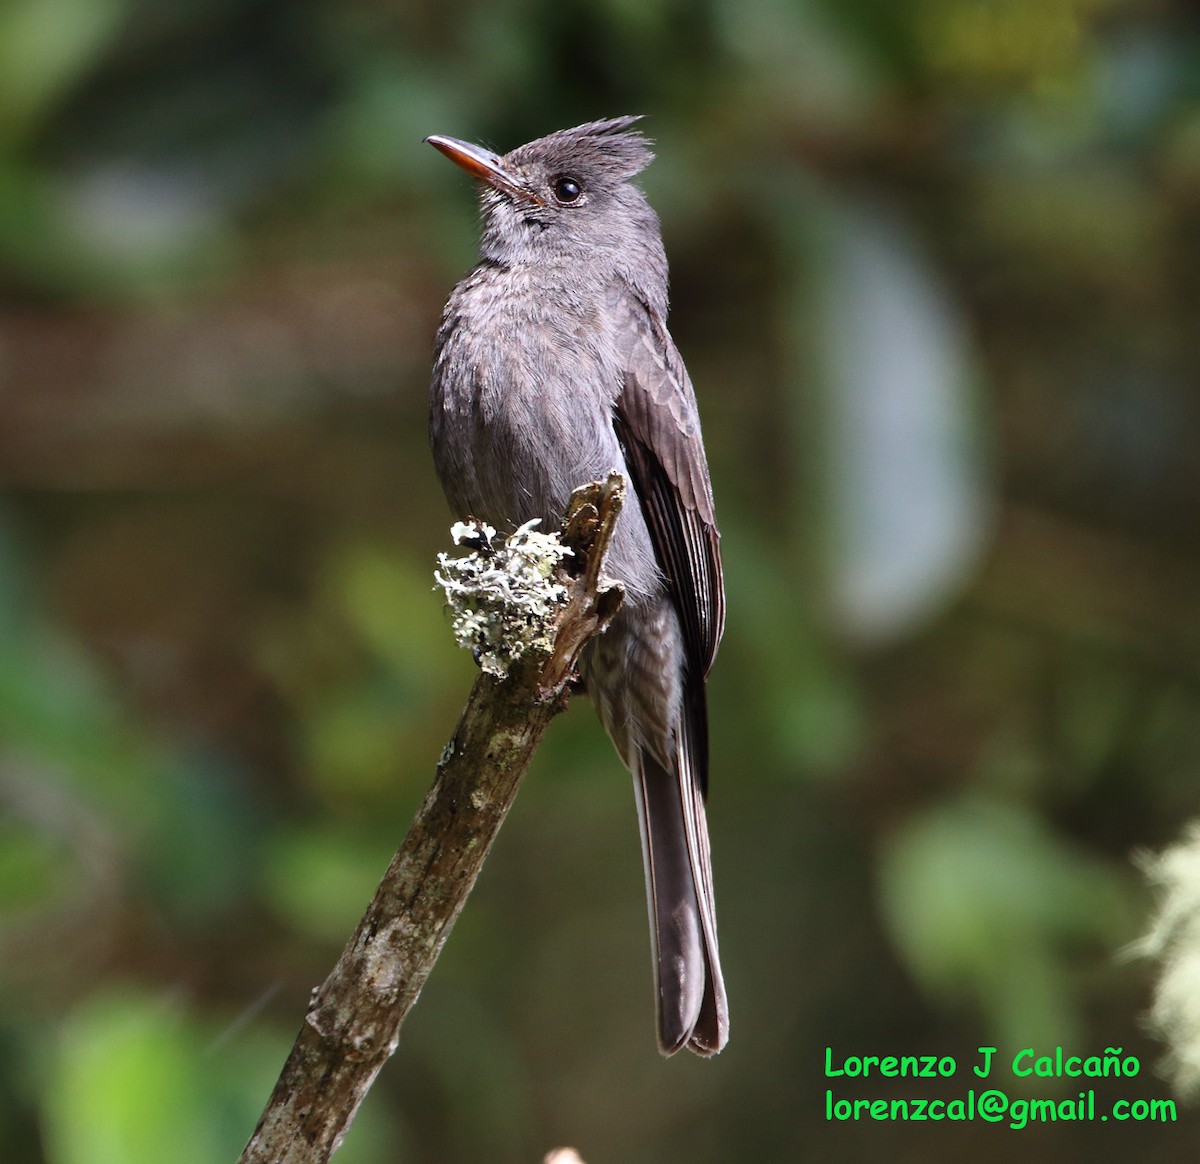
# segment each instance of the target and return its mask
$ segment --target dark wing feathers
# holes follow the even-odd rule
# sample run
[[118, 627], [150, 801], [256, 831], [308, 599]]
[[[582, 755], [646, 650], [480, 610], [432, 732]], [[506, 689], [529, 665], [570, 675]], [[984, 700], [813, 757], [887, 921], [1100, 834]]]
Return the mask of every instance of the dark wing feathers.
[[702, 680], [713, 663], [724, 626], [725, 608], [721, 556], [709, 477], [694, 394], [686, 370], [663, 324], [641, 301], [627, 291], [620, 299], [625, 313], [620, 332], [624, 346], [624, 384], [615, 409], [615, 424], [659, 559], [673, 591], [684, 634], [687, 657], [703, 704]]

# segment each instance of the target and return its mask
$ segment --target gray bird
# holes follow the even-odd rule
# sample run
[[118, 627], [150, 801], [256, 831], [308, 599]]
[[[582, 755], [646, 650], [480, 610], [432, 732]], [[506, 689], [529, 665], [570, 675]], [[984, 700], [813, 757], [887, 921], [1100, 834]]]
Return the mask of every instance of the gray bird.
[[572, 490], [617, 468], [633, 486], [613, 538], [607, 570], [625, 585], [626, 600], [607, 632], [588, 645], [579, 668], [604, 726], [633, 776], [643, 848], [657, 987], [658, 1041], [664, 1055], [686, 1047], [704, 1057], [721, 1051], [728, 1038], [728, 1011], [719, 961], [705, 806], [708, 760], [705, 682], [724, 628], [724, 590], [712, 494], [693, 387], [666, 326], [668, 270], [658, 219], [632, 178], [654, 158], [646, 138], [631, 129], [638, 117], [620, 117], [556, 132], [502, 155], [446, 136], [425, 139], [481, 182], [482, 235], [479, 264], [452, 291], [438, 332], [431, 390], [431, 442], [436, 469], [453, 511], [506, 528], [540, 517], [543, 529], [557, 529]]

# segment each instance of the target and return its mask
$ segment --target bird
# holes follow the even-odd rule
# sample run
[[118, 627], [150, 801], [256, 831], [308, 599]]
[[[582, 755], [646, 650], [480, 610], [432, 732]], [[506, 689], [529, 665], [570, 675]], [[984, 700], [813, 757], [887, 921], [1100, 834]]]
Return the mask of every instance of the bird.
[[656, 990], [657, 1042], [664, 1056], [685, 1048], [705, 1058], [723, 1050], [729, 1035], [728, 1005], [719, 956], [706, 808], [709, 758], [706, 681], [724, 631], [725, 601], [719, 532], [695, 392], [668, 328], [668, 266], [658, 218], [635, 178], [654, 158], [651, 143], [635, 126], [641, 117], [622, 115], [554, 132], [503, 154], [452, 137], [432, 135], [424, 139], [479, 182], [481, 233], [478, 261], [449, 295], [437, 333], [430, 396], [430, 441], [435, 467], [452, 510], [509, 530], [535, 518], [556, 529], [573, 489], [616, 469], [632, 485], [609, 551], [607, 571], [624, 586], [625, 599], [607, 630], [587, 645], [579, 662], [580, 677], [616, 750], [633, 777], [645, 871]]

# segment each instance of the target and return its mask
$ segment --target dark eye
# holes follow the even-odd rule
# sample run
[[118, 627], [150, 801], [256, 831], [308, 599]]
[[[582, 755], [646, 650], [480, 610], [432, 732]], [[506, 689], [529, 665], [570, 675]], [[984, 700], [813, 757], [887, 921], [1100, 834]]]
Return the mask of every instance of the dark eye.
[[569, 176], [561, 176], [554, 181], [553, 191], [556, 199], [561, 203], [568, 204], [577, 201], [583, 193], [582, 188], [577, 180]]

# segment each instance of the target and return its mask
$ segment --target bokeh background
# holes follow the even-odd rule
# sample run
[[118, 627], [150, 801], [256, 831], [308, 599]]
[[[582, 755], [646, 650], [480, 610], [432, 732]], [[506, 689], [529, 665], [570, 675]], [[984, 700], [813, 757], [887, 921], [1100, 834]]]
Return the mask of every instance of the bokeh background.
[[[516, 1164], [572, 1143], [590, 1164], [719, 1164], [750, 1159], [1193, 1160], [1200, 1112], [1182, 1107], [1175, 1126], [829, 1123], [824, 1097], [961, 1096], [978, 1046], [1137, 1054], [1141, 1074], [1100, 1088], [1105, 1101], [1170, 1096], [1146, 1022], [1154, 968], [1120, 953], [1147, 926], [1152, 900], [1132, 857], [1176, 839], [1196, 812], [1200, 745], [1200, 6], [1185, 0], [502, 0], [2, 0], [0, 21], [0, 1159], [15, 1164], [200, 1164], [233, 1159], [249, 1134], [303, 1014], [405, 830], [472, 681], [472, 660], [454, 648], [431, 572], [450, 525], [425, 446], [426, 385], [440, 304], [475, 255], [472, 185], [421, 139], [437, 131], [506, 148], [585, 119], [641, 111], [660, 154], [643, 183], [662, 218], [673, 277], [672, 328], [698, 387], [724, 538], [731, 619], [710, 687], [713, 741], [712, 839], [734, 1038], [717, 1062], [657, 1057], [636, 823], [627, 779], [585, 702], [556, 721], [473, 897], [338, 1160]], [[835, 1055], [938, 1053], [961, 1063], [950, 1083], [825, 1080], [825, 1047]], [[1074, 1080], [1021, 1085], [999, 1074], [1015, 1096], [1070, 1098]]]

